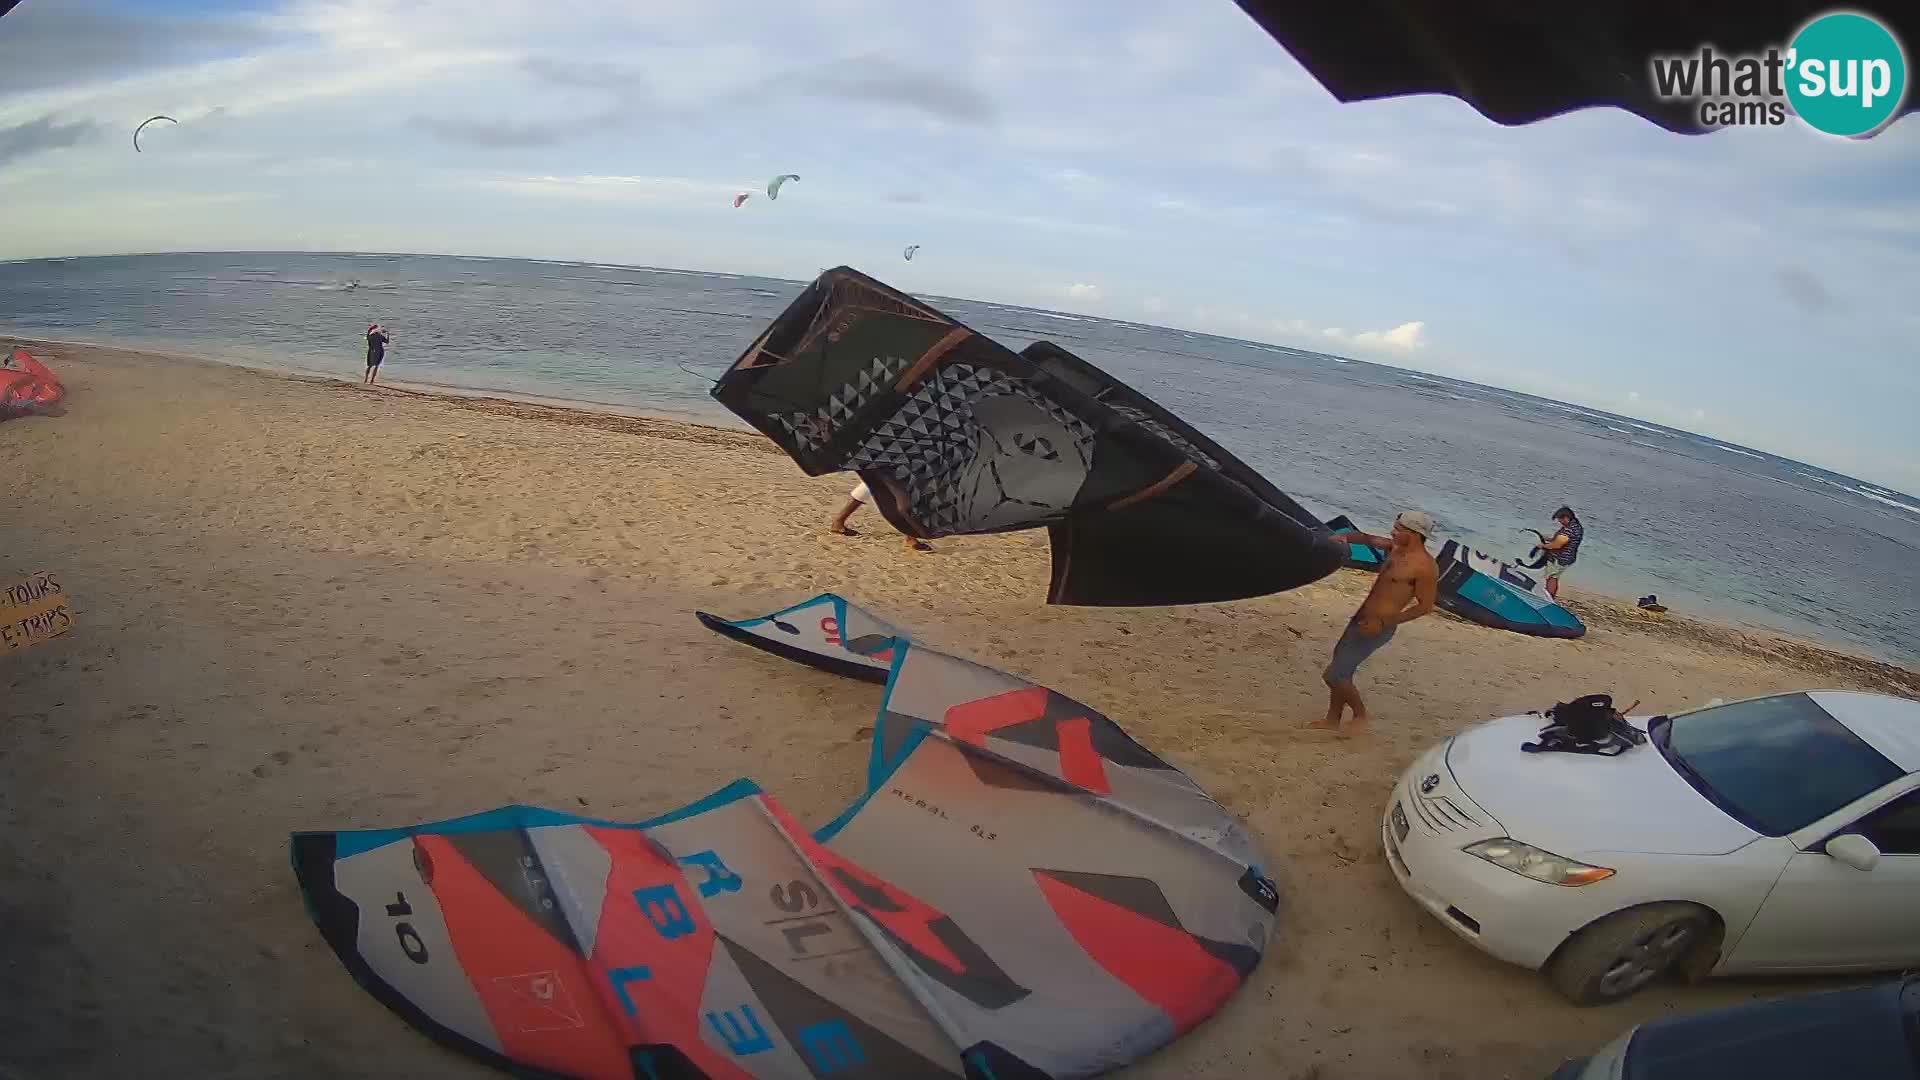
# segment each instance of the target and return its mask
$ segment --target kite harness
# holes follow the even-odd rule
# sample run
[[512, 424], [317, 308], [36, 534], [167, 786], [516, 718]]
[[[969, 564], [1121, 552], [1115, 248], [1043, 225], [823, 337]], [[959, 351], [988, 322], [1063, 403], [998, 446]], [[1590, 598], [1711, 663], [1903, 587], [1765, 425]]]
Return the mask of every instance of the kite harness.
[[[1536, 741], [1524, 742], [1520, 748], [1523, 752], [1534, 753], [1550, 751], [1616, 756], [1647, 741], [1646, 734], [1628, 722], [1613, 706], [1613, 699], [1607, 693], [1580, 696], [1570, 702], [1557, 703], [1543, 713], [1548, 723], [1541, 729]], [[1543, 715], [1536, 710], [1529, 715]]]

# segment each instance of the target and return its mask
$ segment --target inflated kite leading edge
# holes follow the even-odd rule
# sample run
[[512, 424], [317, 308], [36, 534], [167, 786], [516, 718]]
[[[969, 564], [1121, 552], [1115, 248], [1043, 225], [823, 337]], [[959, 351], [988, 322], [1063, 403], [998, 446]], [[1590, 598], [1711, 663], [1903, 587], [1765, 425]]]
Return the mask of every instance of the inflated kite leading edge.
[[1317, 519], [1242, 462], [1165, 409], [1055, 344], [1038, 342], [1019, 355], [881, 282], [841, 266], [819, 276], [717, 381], [711, 395], [776, 442], [810, 475], [853, 470], [869, 486], [881, 513], [902, 533], [924, 538], [1048, 527], [1052, 550], [1051, 604], [1114, 606], [1172, 605], [1242, 599], [1299, 587], [1338, 569], [1346, 551]]

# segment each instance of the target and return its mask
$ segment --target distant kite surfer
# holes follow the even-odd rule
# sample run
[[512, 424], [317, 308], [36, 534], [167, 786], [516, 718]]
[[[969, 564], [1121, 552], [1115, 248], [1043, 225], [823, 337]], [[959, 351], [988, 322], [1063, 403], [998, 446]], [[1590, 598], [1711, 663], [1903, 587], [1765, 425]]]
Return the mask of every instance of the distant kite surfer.
[[1363, 732], [1372, 719], [1352, 679], [1360, 664], [1391, 640], [1398, 625], [1420, 618], [1434, 609], [1437, 587], [1437, 565], [1424, 546], [1434, 527], [1427, 514], [1413, 510], [1397, 515], [1390, 538], [1357, 532], [1342, 534], [1341, 539], [1387, 552], [1371, 590], [1341, 635], [1322, 678], [1331, 691], [1327, 717], [1308, 726], [1318, 729], [1338, 730], [1345, 710], [1351, 708], [1354, 716], [1349, 732]]
[[[829, 532], [839, 535], [854, 536], [859, 535], [858, 531], [847, 526], [847, 520], [864, 504], [871, 503], [874, 497], [866, 481], [861, 481], [850, 493], [849, 500], [833, 519], [829, 526]], [[933, 550], [931, 546], [917, 538], [903, 534], [908, 550], [922, 552]]]
[[363, 383], [372, 385], [376, 380], [378, 371], [384, 359], [385, 350], [390, 340], [387, 332], [376, 323], [369, 325], [366, 336], [367, 349], [366, 358], [367, 365]]

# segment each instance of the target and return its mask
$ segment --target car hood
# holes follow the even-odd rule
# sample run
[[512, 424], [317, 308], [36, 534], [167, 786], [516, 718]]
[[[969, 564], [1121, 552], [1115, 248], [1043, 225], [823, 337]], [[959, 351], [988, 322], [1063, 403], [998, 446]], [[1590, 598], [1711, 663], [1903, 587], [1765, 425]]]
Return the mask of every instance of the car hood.
[[[1758, 836], [1711, 804], [1674, 770], [1650, 741], [1614, 757], [1560, 752], [1526, 753], [1520, 744], [1534, 740], [1546, 720], [1538, 715], [1517, 715], [1486, 722], [1457, 735], [1447, 747], [1446, 763], [1461, 791], [1500, 822], [1511, 838], [1569, 857], [1602, 850], [1681, 855], [1711, 855], [1728, 853], [1754, 840]], [[1636, 727], [1644, 727], [1645, 719], [1632, 717]]]

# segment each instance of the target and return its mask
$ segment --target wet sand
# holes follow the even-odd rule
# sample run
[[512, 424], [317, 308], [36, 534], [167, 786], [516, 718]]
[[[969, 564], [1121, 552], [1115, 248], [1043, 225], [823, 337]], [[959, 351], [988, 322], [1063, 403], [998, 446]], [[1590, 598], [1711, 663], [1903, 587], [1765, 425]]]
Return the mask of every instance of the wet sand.
[[1028, 676], [1099, 707], [1255, 826], [1276, 858], [1287, 914], [1259, 972], [1218, 1017], [1124, 1077], [1536, 1077], [1646, 1017], [1833, 985], [1830, 979], [1660, 987], [1618, 1007], [1574, 1009], [1542, 981], [1468, 948], [1399, 893], [1379, 852], [1377, 822], [1390, 781], [1424, 746], [1474, 721], [1601, 690], [1661, 711], [1782, 689], [1827, 686], [1920, 692], [1920, 675], [1804, 643], [1568, 594], [1592, 631], [1577, 643], [1520, 638], [1440, 615], [1409, 625], [1359, 675], [1379, 718], [1371, 736], [1349, 740], [1303, 729], [1325, 706], [1318, 670], [1368, 581], [1349, 571], [1295, 592], [1232, 605], [1138, 610], [1047, 608], [1045, 534], [950, 538], [914, 555], [868, 510], [855, 539], [824, 532], [851, 478], [808, 478], [761, 437], [680, 423], [353, 386], [91, 347], [36, 348], [71, 387], [69, 415], [0, 424], [6, 474], [0, 574], [60, 570], [79, 622], [70, 636], [0, 659], [0, 1076], [489, 1076], [415, 1033], [356, 987], [308, 922], [285, 858], [289, 830], [401, 825], [520, 801], [615, 818], [645, 818], [749, 775], [809, 822], [823, 822], [857, 793], [877, 690], [746, 650], [699, 627], [694, 608], [740, 617], [837, 590], [945, 649]]

